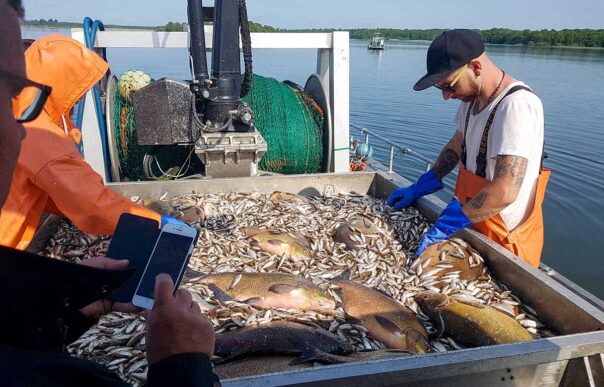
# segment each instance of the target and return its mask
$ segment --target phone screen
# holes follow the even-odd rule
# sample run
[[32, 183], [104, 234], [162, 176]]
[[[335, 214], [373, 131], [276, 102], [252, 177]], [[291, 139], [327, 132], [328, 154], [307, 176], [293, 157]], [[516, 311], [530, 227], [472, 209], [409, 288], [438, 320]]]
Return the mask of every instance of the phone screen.
[[162, 232], [148, 264], [140, 284], [135, 294], [150, 299], [154, 298], [155, 277], [161, 273], [166, 273], [171, 276], [176, 288], [180, 273], [184, 262], [188, 255], [193, 238], [168, 232]]

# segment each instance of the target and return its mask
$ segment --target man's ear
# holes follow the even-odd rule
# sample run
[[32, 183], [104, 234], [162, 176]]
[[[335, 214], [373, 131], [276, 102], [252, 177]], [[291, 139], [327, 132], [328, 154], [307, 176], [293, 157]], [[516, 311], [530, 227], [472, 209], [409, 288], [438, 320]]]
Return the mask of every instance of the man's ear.
[[469, 69], [473, 72], [475, 76], [478, 76], [482, 70], [482, 68], [483, 66], [481, 61], [477, 59], [474, 59], [469, 62]]

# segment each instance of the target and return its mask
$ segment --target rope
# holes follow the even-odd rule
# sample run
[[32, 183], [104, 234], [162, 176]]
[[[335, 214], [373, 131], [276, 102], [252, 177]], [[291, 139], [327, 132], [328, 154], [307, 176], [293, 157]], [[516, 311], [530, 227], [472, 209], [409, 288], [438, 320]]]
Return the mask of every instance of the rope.
[[[99, 87], [98, 85], [94, 85], [92, 89], [95, 108], [100, 133], [105, 170], [106, 171], [105, 176], [106, 181], [112, 181], [111, 172], [111, 168], [108, 145], [106, 124], [103, 113], [102, 102]], [[99, 20], [93, 22], [91, 18], [86, 17], [83, 22], [83, 27], [85, 43], [86, 47], [94, 51], [94, 44], [96, 37], [97, 30], [104, 31], [104, 24]], [[81, 128], [82, 126], [85, 103], [85, 97], [83, 97], [78, 104], [78, 110], [76, 122], [76, 127]], [[100, 56], [106, 61], [106, 51], [103, 49]]]

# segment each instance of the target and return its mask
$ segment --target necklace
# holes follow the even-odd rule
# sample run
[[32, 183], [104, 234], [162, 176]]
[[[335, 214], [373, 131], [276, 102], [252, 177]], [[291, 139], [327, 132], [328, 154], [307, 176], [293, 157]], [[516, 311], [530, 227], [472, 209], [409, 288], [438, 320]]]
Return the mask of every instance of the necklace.
[[502, 77], [499, 83], [496, 88], [493, 92], [488, 98], [486, 103], [482, 108], [478, 109], [480, 103], [478, 100], [478, 103], [474, 104], [474, 115], [478, 114], [484, 110], [494, 99], [496, 95], [502, 84], [505, 77], [505, 71], [502, 70]]

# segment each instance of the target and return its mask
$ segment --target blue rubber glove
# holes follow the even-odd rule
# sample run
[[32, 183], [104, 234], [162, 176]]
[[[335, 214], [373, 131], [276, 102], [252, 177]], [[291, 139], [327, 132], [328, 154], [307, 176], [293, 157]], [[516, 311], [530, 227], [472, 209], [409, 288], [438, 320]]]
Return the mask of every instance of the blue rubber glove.
[[187, 224], [181, 221], [170, 215], [162, 215], [161, 218], [161, 227], [165, 226], [167, 224], [174, 224], [182, 226], [187, 226]]
[[391, 193], [387, 201], [387, 204], [399, 210], [408, 206], [420, 197], [433, 193], [443, 188], [443, 183], [432, 170], [430, 170], [419, 177], [416, 183], [408, 187], [400, 188]]
[[419, 244], [416, 254], [418, 256], [430, 245], [448, 239], [456, 232], [465, 228], [470, 227], [473, 223], [462, 211], [462, 204], [454, 197], [441, 214], [435, 223], [422, 238]]

